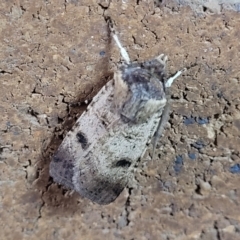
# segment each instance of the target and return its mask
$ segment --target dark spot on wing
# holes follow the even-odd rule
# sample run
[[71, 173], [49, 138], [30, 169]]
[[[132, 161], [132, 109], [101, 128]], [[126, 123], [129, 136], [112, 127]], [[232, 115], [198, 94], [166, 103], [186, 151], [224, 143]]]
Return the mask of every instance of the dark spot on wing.
[[115, 166], [118, 167], [127, 168], [131, 166], [131, 162], [125, 159], [122, 159], [118, 161]]
[[88, 140], [84, 133], [83, 134], [80, 130], [76, 135], [78, 141], [81, 145], [83, 149], [86, 149], [88, 146]]
[[62, 162], [63, 159], [62, 158], [55, 155], [54, 155], [52, 159], [54, 162], [59, 163], [57, 162]]
[[67, 170], [68, 169], [72, 169], [74, 167], [72, 163], [70, 162], [64, 162], [62, 166], [63, 166], [63, 168]]

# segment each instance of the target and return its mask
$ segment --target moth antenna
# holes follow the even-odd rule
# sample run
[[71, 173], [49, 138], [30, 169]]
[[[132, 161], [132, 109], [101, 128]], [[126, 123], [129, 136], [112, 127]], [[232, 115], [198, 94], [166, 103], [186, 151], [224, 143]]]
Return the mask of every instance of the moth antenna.
[[120, 51], [120, 53], [125, 62], [128, 64], [130, 63], [130, 59], [128, 54], [125, 48], [124, 48], [119, 40], [119, 39], [116, 33], [115, 29], [113, 25], [113, 23], [109, 17], [108, 21], [108, 25], [110, 30], [112, 34], [112, 36], [116, 43]]
[[165, 68], [167, 60], [168, 60], [168, 58], [165, 54], [161, 54], [157, 57], [156, 58], [164, 67]]
[[169, 89], [171, 86], [174, 80], [180, 76], [181, 74], [187, 70], [185, 67], [184, 69], [179, 71], [172, 77], [167, 80], [165, 84], [166, 92], [166, 98], [167, 102], [162, 113], [162, 115], [158, 125], [157, 129], [153, 138], [153, 142], [152, 159], [156, 158], [155, 157], [155, 152], [157, 143], [163, 133], [165, 124], [168, 122], [170, 109], [170, 104], [169, 102], [170, 98], [170, 94]]
[[165, 88], [167, 88], [171, 87], [172, 84], [174, 80], [178, 78], [181, 74], [187, 70], [185, 67], [184, 69], [177, 72], [174, 76], [169, 78], [166, 82], [165, 84]]

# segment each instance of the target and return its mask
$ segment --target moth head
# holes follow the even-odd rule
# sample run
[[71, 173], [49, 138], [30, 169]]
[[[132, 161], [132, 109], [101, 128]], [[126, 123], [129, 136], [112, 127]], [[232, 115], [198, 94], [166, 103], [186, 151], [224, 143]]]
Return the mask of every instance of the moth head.
[[153, 59], [142, 63], [132, 63], [128, 65], [124, 65], [115, 75], [114, 98], [114, 102], [118, 112], [120, 113], [121, 117], [124, 122], [129, 122], [138, 123], [147, 121], [154, 113], [159, 112], [166, 105], [165, 90], [163, 85], [165, 78], [165, 76], [163, 71], [164, 67], [163, 62], [157, 59]]
[[157, 57], [153, 59], [146, 61], [142, 63], [142, 68], [143, 68], [149, 71], [151, 74], [161, 78], [164, 78], [165, 74], [166, 64], [167, 58], [168, 57], [162, 54]]

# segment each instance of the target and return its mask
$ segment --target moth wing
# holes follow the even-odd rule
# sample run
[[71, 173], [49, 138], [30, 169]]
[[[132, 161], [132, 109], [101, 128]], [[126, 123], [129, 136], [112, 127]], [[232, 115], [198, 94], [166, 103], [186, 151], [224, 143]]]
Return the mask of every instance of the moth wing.
[[146, 147], [147, 143], [149, 143], [157, 127], [160, 118], [161, 112], [160, 113], [156, 113], [146, 122], [139, 124], [132, 124], [124, 123], [121, 121], [112, 128], [110, 133], [107, 133], [103, 136], [98, 141], [80, 161], [78, 161], [74, 168], [73, 183], [77, 192], [86, 197], [99, 204], [108, 204], [115, 200], [126, 186], [132, 177], [137, 162], [141, 157]]
[[108, 204], [114, 201], [120, 194], [127, 185], [128, 178], [125, 176], [121, 179], [118, 178], [118, 176], [114, 176], [114, 172], [109, 169], [105, 169], [102, 173], [103, 168], [99, 167], [97, 159], [93, 158], [87, 160], [91, 160], [89, 161], [84, 160], [86, 164], [81, 161], [81, 167], [77, 167], [74, 172], [73, 183], [74, 181], [75, 190], [81, 195], [86, 197], [96, 203], [103, 205]]
[[[63, 185], [68, 188], [76, 190], [72, 180], [74, 173], [74, 166], [84, 165], [84, 160], [85, 156], [89, 151], [95, 143], [97, 143], [101, 137], [108, 134], [108, 129], [106, 128], [108, 123], [103, 121], [109, 113], [110, 109], [106, 109], [106, 106], [110, 106], [112, 101], [113, 93], [113, 81], [111, 80], [105, 85], [93, 99], [89, 105], [87, 109], [80, 117], [71, 131], [67, 134], [62, 143], [57, 150], [53, 156], [50, 165], [50, 169], [49, 171], [55, 182]], [[88, 177], [91, 181], [95, 181], [93, 176], [89, 175]], [[115, 121], [115, 118], [110, 120]]]
[[74, 189], [74, 186], [72, 181], [73, 175], [74, 165], [74, 161], [73, 163], [74, 158], [69, 151], [61, 146], [60, 146], [56, 153], [53, 155], [52, 160], [50, 164], [50, 175], [53, 177], [54, 181], [65, 186], [66, 187], [72, 189]]
[[[78, 192], [80, 195], [100, 204], [107, 204], [115, 200], [119, 195], [127, 184], [132, 175], [132, 173], [137, 161], [139, 160], [156, 129], [161, 115], [161, 111], [152, 115], [149, 120], [139, 124], [129, 123], [123, 122], [119, 113], [112, 111], [112, 105], [114, 92], [113, 81], [109, 81], [93, 99], [86, 112], [81, 115], [72, 131], [70, 131], [64, 139], [58, 150], [53, 157], [53, 161], [50, 165], [50, 174], [55, 181]], [[150, 108], [157, 103], [150, 100], [146, 106]], [[161, 101], [156, 104], [162, 105]]]

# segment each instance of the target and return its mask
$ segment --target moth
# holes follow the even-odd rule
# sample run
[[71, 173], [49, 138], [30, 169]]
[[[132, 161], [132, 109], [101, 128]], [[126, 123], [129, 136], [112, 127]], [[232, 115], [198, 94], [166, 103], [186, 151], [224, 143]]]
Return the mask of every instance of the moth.
[[53, 156], [50, 165], [50, 174], [55, 182], [61, 184], [67, 188], [75, 190], [82, 196], [87, 198], [99, 204], [109, 204], [115, 200], [127, 185], [132, 176], [138, 162], [144, 154], [146, 147], [151, 141], [153, 137], [158, 138], [162, 133], [166, 118], [169, 103], [168, 98], [168, 90], [171, 86], [173, 82], [183, 71], [179, 71], [172, 77], [166, 80], [165, 72], [167, 56], [162, 54], [153, 59], [142, 62], [131, 62], [128, 53], [121, 44], [110, 21], [110, 25], [111, 34], [119, 49], [123, 60], [114, 75], [113, 79], [108, 82], [98, 93], [92, 100], [87, 109], [79, 118], [71, 131], [66, 136], [56, 152]]

